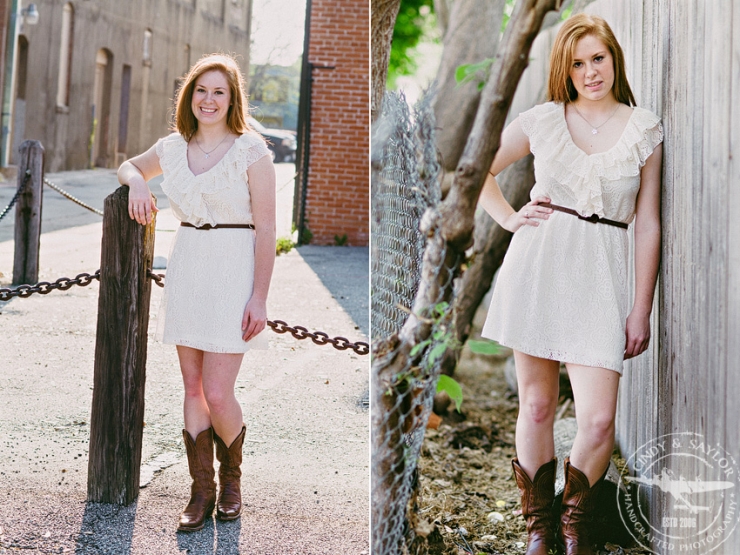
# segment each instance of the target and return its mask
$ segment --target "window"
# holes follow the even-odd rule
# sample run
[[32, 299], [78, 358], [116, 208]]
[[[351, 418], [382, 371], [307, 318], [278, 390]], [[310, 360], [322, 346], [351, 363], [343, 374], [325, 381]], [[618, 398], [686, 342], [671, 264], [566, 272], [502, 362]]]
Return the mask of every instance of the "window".
[[71, 67], [73, 43], [74, 11], [72, 4], [68, 2], [63, 6], [60, 50], [58, 84], [57, 97], [56, 101], [58, 107], [67, 108], [69, 104], [69, 99], [71, 75]]
[[151, 65], [152, 57], [152, 37], [153, 35], [151, 29], [146, 29], [144, 33], [143, 50], [142, 56], [144, 65]]

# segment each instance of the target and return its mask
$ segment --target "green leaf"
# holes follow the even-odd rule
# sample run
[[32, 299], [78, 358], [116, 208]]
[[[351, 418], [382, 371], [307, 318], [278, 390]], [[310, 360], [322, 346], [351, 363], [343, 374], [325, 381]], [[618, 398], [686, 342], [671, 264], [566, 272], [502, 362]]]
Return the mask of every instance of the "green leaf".
[[433, 348], [429, 355], [429, 363], [432, 364], [441, 356], [442, 356], [447, 349], [446, 343], [439, 343]]
[[447, 393], [451, 399], [455, 402], [456, 409], [459, 413], [463, 397], [462, 390], [460, 384], [452, 378], [444, 374], [439, 376], [436, 391], [438, 393], [443, 391]]
[[469, 340], [468, 345], [471, 351], [476, 354], [489, 355], [498, 355], [501, 351], [501, 346], [497, 343], [493, 341], [483, 340]]
[[564, 21], [570, 17], [572, 13], [574, 4], [572, 1], [571, 4], [565, 9], [561, 15], [561, 21]]
[[461, 84], [470, 81], [480, 72], [486, 73], [495, 60], [495, 58], [487, 58], [480, 62], [469, 64], [464, 64], [457, 67], [455, 73], [455, 79], [458, 84]]
[[410, 356], [415, 356], [423, 349], [431, 343], [431, 340], [427, 339], [415, 345], [412, 349], [410, 353]]

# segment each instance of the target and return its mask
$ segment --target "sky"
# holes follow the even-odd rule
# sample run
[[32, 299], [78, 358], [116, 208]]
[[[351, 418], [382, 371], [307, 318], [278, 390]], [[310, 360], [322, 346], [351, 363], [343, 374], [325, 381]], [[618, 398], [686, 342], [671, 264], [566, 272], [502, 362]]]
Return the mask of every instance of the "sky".
[[253, 0], [252, 19], [252, 42], [250, 63], [258, 65], [269, 63], [276, 65], [292, 65], [302, 53], [303, 47], [306, 0]]

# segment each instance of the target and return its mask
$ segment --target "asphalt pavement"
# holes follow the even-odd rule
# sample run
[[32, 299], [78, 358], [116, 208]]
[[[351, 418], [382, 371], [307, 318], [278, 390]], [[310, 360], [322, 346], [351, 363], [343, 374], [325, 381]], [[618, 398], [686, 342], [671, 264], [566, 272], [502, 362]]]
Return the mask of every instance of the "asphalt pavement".
[[[242, 484], [245, 509], [240, 520], [227, 523], [210, 520], [201, 532], [176, 533], [177, 518], [189, 495], [189, 480], [182, 439], [182, 388], [175, 349], [152, 340], [162, 290], [153, 286], [147, 363], [146, 406], [142, 465], [142, 488], [137, 501], [127, 507], [86, 502], [87, 459], [95, 341], [98, 283], [0, 304], [0, 549], [1, 553], [151, 554], [304, 554], [369, 553], [369, 414], [367, 406], [369, 358], [267, 331], [271, 349], [246, 354], [236, 388], [247, 422]], [[268, 317], [356, 340], [368, 340], [368, 248], [305, 246], [277, 258], [268, 305]], [[98, 269], [100, 258], [101, 218], [46, 188], [42, 213], [40, 280], [50, 280]], [[47, 178], [98, 209], [117, 186], [114, 172], [107, 169], [49, 174]], [[278, 236], [290, 234], [293, 164], [279, 164], [278, 171]], [[151, 188], [159, 200], [155, 254], [166, 258], [177, 223], [155, 181]], [[11, 215], [0, 223], [0, 287], [10, 283], [13, 252]], [[11, 199], [14, 185], [0, 185], [0, 209]]]

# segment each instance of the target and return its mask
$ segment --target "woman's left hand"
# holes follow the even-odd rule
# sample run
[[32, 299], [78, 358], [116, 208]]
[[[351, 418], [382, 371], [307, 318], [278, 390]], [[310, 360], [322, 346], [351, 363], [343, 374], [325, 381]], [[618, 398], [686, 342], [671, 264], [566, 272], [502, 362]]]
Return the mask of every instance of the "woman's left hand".
[[266, 314], [266, 302], [252, 298], [247, 304], [244, 313], [242, 323], [242, 337], [245, 342], [250, 340], [259, 334], [266, 326], [267, 315]]
[[626, 327], [626, 342], [624, 359], [626, 360], [637, 356], [645, 351], [649, 345], [650, 337], [650, 322], [649, 320], [650, 314], [637, 313], [633, 310], [627, 318]]

